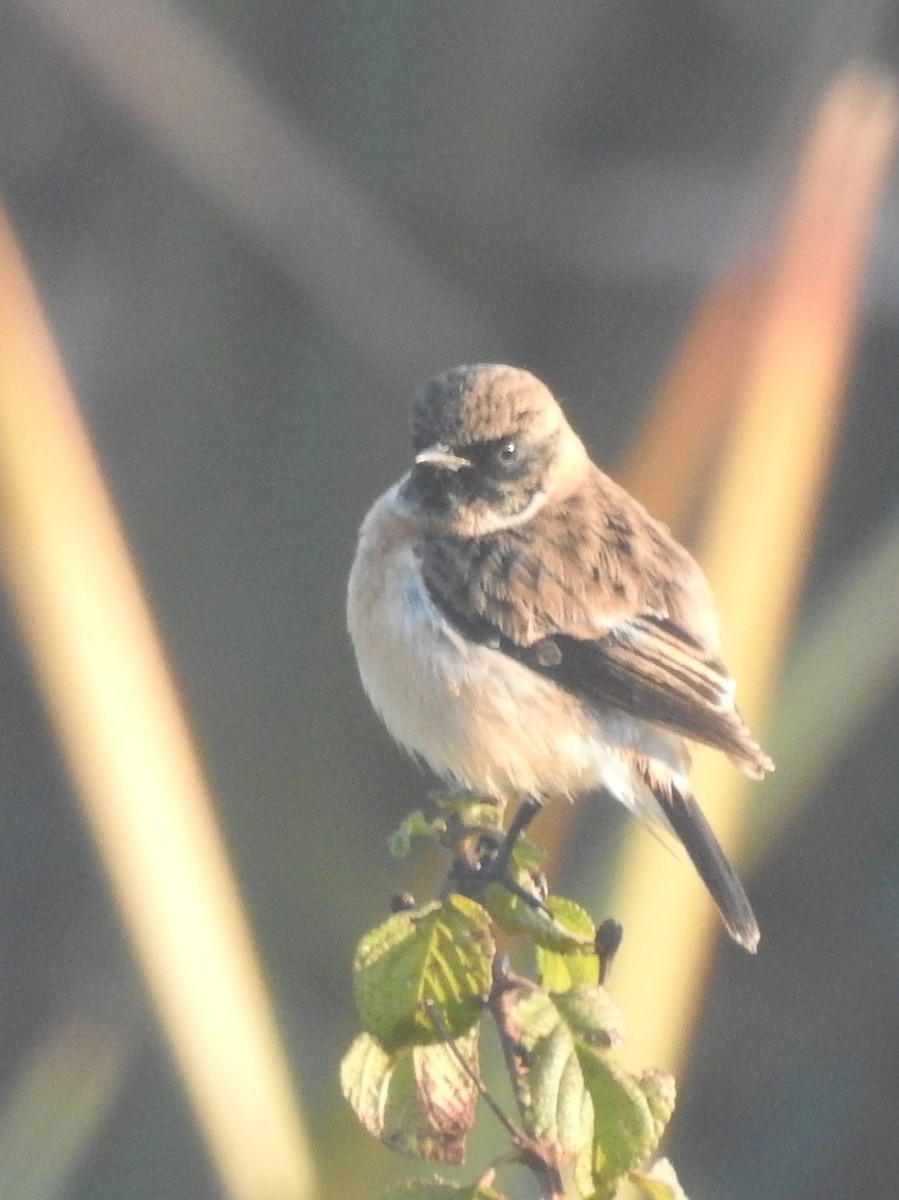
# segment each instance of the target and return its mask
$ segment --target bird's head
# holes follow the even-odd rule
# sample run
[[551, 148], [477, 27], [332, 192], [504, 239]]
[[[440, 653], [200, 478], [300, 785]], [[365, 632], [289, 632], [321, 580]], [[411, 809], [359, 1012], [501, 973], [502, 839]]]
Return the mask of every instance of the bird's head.
[[549, 389], [528, 371], [503, 365], [481, 364], [459, 367], [431, 379], [416, 396], [412, 408], [413, 465], [396, 492], [396, 505], [405, 516], [436, 532], [463, 537], [480, 537], [525, 522], [549, 499], [577, 485], [588, 465], [587, 453]]

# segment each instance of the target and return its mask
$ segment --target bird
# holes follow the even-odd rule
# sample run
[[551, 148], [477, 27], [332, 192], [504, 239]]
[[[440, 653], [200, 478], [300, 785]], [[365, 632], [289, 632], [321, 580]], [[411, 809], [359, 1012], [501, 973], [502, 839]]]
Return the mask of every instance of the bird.
[[363, 688], [393, 739], [455, 790], [537, 805], [607, 791], [636, 815], [666, 827], [682, 843], [735, 942], [754, 953], [760, 929], [746, 893], [691, 790], [689, 744], [702, 743], [725, 753], [744, 774], [759, 780], [774, 764], [746, 727], [734, 703], [735, 684], [719, 656], [718, 617], [710, 587], [698, 563], [642, 505], [595, 464], [549, 388], [523, 367], [470, 363], [435, 376], [418, 391], [411, 406], [412, 462], [408, 471], [373, 504], [363, 521], [348, 583], [347, 620]]

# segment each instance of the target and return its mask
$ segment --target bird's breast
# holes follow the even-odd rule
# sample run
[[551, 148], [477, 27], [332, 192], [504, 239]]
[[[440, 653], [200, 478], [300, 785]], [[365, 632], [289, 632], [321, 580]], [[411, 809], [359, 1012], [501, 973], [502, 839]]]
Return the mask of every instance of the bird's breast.
[[495, 649], [468, 640], [447, 622], [429, 595], [421, 575], [414, 530], [392, 508], [390, 492], [376, 504], [365, 521], [349, 582], [348, 623], [364, 688], [394, 738], [444, 778], [483, 793], [498, 795], [572, 796], [605, 785], [628, 804], [628, 748], [637, 736], [632, 719], [614, 710], [604, 714], [588, 708], [555, 684]]

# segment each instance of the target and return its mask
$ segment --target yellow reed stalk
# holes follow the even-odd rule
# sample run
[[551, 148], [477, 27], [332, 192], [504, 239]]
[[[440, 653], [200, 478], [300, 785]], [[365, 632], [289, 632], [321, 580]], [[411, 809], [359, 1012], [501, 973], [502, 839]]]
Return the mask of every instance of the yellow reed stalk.
[[736, 393], [745, 374], [747, 354], [751, 347], [753, 329], [765, 280], [759, 266], [741, 263], [713, 282], [702, 299], [620, 474], [621, 483], [655, 516], [681, 535], [718, 449], [732, 421]]
[[0, 561], [14, 609], [89, 826], [226, 1195], [233, 1200], [302, 1200], [312, 1192], [312, 1165], [303, 1125], [251, 936], [184, 718], [112, 506], [12, 233], [0, 213]]
[[[743, 384], [740, 409], [730, 436], [710, 507], [700, 553], [719, 601], [726, 637], [723, 655], [740, 683], [739, 699], [749, 722], [761, 732], [812, 540], [813, 527], [834, 441], [850, 345], [855, 325], [862, 268], [874, 214], [896, 135], [897, 103], [893, 82], [854, 67], [839, 76], [824, 98], [804, 151], [758, 331], [756, 349]], [[677, 1068], [688, 1042], [718, 928], [714, 909], [686, 864], [641, 832], [629, 834], [613, 911], [632, 935], [631, 950], [615, 965], [614, 993], [628, 1019], [628, 1053], [638, 1062]], [[738, 851], [744, 817], [745, 781], [721, 755], [697, 752], [693, 778], [698, 796], [729, 852]]]
[[126, 1078], [133, 1052], [123, 1029], [75, 1014], [46, 1029], [40, 1043], [31, 1051], [15, 1076], [9, 1081], [0, 1112], [0, 1196], [24, 1200], [41, 1200], [68, 1194], [68, 1183], [107, 1118]]

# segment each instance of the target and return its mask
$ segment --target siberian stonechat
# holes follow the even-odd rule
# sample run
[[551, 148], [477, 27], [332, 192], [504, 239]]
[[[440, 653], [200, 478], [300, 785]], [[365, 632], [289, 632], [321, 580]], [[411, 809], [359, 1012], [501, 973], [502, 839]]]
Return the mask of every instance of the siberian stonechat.
[[760, 935], [749, 901], [689, 788], [687, 740], [722, 749], [743, 772], [758, 779], [774, 765], [750, 734], [734, 706], [734, 684], [717, 655], [717, 618], [709, 586], [697, 563], [637, 501], [596, 467], [550, 391], [529, 372], [503, 365], [468, 365], [435, 377], [416, 396], [412, 410], [414, 461], [410, 470], [374, 504], [364, 521], [349, 583], [348, 619], [363, 686], [395, 740], [452, 785], [504, 801], [514, 798], [547, 801], [605, 789], [637, 814], [659, 819], [680, 838], [735, 940], [754, 952]]

